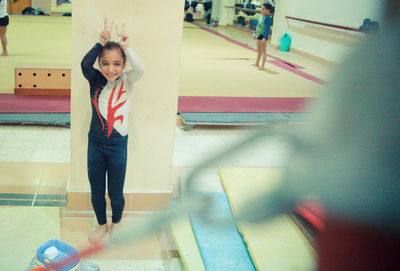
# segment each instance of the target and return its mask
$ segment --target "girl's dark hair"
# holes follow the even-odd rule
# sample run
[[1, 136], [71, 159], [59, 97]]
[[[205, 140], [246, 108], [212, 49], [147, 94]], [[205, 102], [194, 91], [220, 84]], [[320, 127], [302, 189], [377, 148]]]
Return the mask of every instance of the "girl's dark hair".
[[125, 53], [121, 47], [118, 43], [113, 41], [109, 41], [103, 46], [103, 50], [101, 52], [98, 56], [98, 61], [100, 61], [100, 59], [103, 55], [105, 50], [109, 50], [116, 49], [120, 50], [122, 58], [124, 63], [126, 62], [126, 57]]
[[267, 10], [272, 11], [272, 5], [270, 3], [266, 2], [264, 3], [263, 4], [263, 5]]

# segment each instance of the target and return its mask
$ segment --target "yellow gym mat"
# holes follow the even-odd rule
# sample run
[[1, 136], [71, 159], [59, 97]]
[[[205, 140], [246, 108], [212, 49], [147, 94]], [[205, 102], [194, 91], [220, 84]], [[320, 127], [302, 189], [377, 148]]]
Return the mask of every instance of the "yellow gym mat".
[[[257, 270], [280, 271], [310, 271], [315, 269], [314, 251], [300, 230], [288, 215], [281, 215], [273, 219], [267, 220], [259, 224], [239, 223], [237, 226], [247, 244], [250, 254]], [[248, 200], [260, 194], [266, 194], [272, 191], [279, 185], [281, 172], [277, 170], [246, 168], [238, 168], [220, 167], [219, 174], [224, 188], [229, 200], [233, 214], [237, 213], [244, 205]]]
[[173, 238], [176, 244], [184, 265], [186, 271], [200, 271], [205, 270], [203, 262], [199, 251], [197, 245], [189, 218], [185, 216], [176, 221], [174, 221], [170, 224]]
[[60, 225], [59, 208], [53, 207], [2, 207], [0, 210], [0, 264], [1, 270], [24, 270], [28, 267], [30, 262], [36, 255], [36, 248], [49, 239], [60, 239]]
[[[255, 61], [256, 53], [248, 49], [228, 41], [224, 38], [208, 32], [199, 28], [194, 28], [192, 23], [191, 27], [186, 23], [183, 30], [181, 58], [181, 63], [179, 93], [180, 96], [216, 96], [239, 97], [315, 97], [320, 95], [322, 87], [320, 84], [302, 77], [287, 70], [267, 62], [266, 66], [267, 72], [261, 71], [252, 65]], [[266, 60], [272, 60], [270, 57]]]
[[23, 64], [28, 67], [31, 63], [36, 66], [41, 65], [48, 67], [53, 64], [71, 66], [71, 35], [72, 31], [71, 22], [71, 17], [55, 16], [34, 16], [10, 15], [10, 23], [7, 29], [8, 48], [9, 56], [0, 58], [0, 93], [14, 93], [14, 68], [18, 65]]

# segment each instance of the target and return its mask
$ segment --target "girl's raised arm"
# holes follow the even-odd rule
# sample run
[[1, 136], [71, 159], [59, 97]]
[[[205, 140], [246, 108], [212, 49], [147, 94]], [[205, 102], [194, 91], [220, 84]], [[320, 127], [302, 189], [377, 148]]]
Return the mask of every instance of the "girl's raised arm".
[[121, 31], [119, 32], [117, 27], [116, 26], [116, 31], [118, 36], [118, 40], [117, 41], [125, 52], [128, 60], [132, 67], [132, 71], [131, 69], [127, 74], [129, 80], [133, 83], [139, 80], [143, 75], [145, 71], [145, 66], [143, 62], [133, 49], [129, 47], [129, 39], [125, 31], [125, 23], [122, 27]]
[[96, 71], [93, 66], [98, 56], [102, 50], [104, 45], [111, 39], [111, 35], [112, 29], [114, 25], [113, 21], [109, 27], [107, 19], [104, 19], [104, 27], [103, 31], [100, 32], [99, 37], [99, 42], [95, 44], [95, 45], [85, 56], [82, 60], [81, 62], [81, 66], [82, 72], [85, 78], [90, 81], [96, 76]]

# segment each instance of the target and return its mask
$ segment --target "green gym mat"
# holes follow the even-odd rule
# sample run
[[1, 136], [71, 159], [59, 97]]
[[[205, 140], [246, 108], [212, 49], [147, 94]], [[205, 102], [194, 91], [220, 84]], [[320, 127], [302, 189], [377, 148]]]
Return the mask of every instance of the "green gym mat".
[[33, 206], [38, 206], [61, 207], [66, 207], [67, 203], [66, 193], [64, 194], [29, 194], [7, 193], [0, 193], [0, 206], [3, 206], [7, 205], [12, 206]]
[[46, 125], [65, 126], [70, 127], [70, 113], [12, 113], [0, 113], [0, 124], [27, 124]]
[[203, 123], [228, 124], [255, 124], [266, 123], [274, 121], [296, 122], [300, 122], [304, 120], [307, 114], [308, 113], [179, 113], [185, 122]]
[[306, 118], [308, 113], [179, 113], [185, 125], [185, 129], [191, 128], [197, 125], [263, 125], [271, 123], [281, 122], [286, 123], [299, 123], [303, 122]]

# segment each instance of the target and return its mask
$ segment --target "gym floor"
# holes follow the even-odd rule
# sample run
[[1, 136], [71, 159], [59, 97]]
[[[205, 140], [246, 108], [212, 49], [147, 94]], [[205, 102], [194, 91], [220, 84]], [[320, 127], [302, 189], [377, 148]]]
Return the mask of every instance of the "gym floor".
[[[212, 94], [216, 96], [301, 97], [316, 97], [323, 91], [323, 86], [268, 63], [265, 68], [277, 71], [278, 75], [260, 71], [250, 65], [255, 59], [255, 52], [224, 40], [206, 31], [193, 28], [185, 24], [183, 35], [180, 95], [208, 96]], [[13, 93], [13, 68], [18, 63], [52, 63], [69, 64], [71, 56], [70, 40], [71, 34], [71, 17], [32, 17], [10, 16], [11, 23], [8, 32], [10, 56], [0, 63], [0, 93]], [[70, 162], [71, 137], [69, 128], [32, 126], [1, 125], [0, 130], [0, 163], [18, 162], [37, 163], [57, 163], [66, 167]], [[177, 118], [173, 164], [173, 176], [178, 176], [197, 164], [203, 159], [217, 153], [222, 149], [227, 148], [255, 131], [253, 127], [196, 127], [189, 131], [183, 131], [179, 118]], [[92, 256], [104, 270], [112, 270], [112, 261], [117, 260], [126, 267], [117, 270], [150, 270], [165, 270], [165, 263], [171, 256], [169, 252], [174, 249], [167, 231], [153, 236], [135, 246], [126, 247]], [[260, 140], [251, 147], [235, 155], [223, 159], [204, 172], [204, 191], [222, 192], [218, 174], [217, 166], [277, 168], [281, 167], [289, 148], [278, 138], [271, 138], [267, 140]], [[93, 214], [82, 214], [72, 213], [62, 210], [60, 214], [61, 239], [80, 247], [88, 244], [87, 238], [96, 223]], [[268, 53], [276, 57], [303, 67], [305, 72], [328, 82], [332, 75], [332, 67], [292, 53], [284, 53], [272, 48], [268, 48]], [[255, 41], [251, 39], [251, 34], [229, 28], [217, 27], [211, 29], [255, 49]], [[204, 83], [203, 76], [215, 70], [224, 77], [220, 84], [213, 84], [214, 90]], [[26, 241], [15, 236], [12, 244], [2, 242], [0, 251], [5, 251], [11, 244], [16, 251]], [[199, 53], [228, 59], [210, 59], [202, 61], [199, 55], [193, 57], [193, 50]], [[37, 192], [40, 188], [36, 178], [24, 184]], [[18, 192], [19, 187], [5, 178], [0, 178], [0, 187], [13, 185]], [[127, 220], [139, 220], [145, 215], [138, 213], [127, 214]], [[243, 80], [241, 84], [234, 83], [230, 84], [228, 78], [237, 77]], [[65, 180], [53, 185], [65, 189], [67, 184]], [[281, 85], [282, 80], [274, 79], [279, 76], [284, 76], [287, 85]], [[6, 240], [7, 232], [1, 231], [0, 240]], [[264, 85], [268, 86], [267, 93], [261, 93]], [[42, 52], [33, 51], [32, 48], [43, 48]], [[254, 81], [256, 87], [246, 87]], [[242, 58], [245, 60], [229, 60], [229, 58]], [[213, 41], [214, 46], [209, 44], [210, 36]], [[296, 90], [287, 87], [296, 85]], [[7, 171], [1, 172], [7, 177]], [[32, 221], [32, 223], [41, 223], [41, 221]]]
[[32, 16], [10, 15], [10, 24], [7, 28], [7, 35], [9, 56], [0, 62], [0, 93], [14, 93], [14, 68], [19, 65], [30, 65], [28, 64], [41, 65], [51, 64], [71, 66], [71, 17], [55, 16]]

